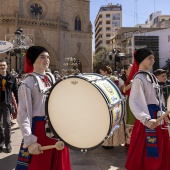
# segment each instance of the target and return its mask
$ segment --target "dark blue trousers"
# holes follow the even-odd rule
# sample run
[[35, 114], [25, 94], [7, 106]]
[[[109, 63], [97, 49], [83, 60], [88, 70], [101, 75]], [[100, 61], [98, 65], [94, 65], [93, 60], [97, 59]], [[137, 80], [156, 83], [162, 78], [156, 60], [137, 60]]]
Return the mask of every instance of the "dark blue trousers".
[[4, 142], [6, 147], [11, 141], [10, 142], [11, 136], [11, 121], [10, 112], [9, 105], [7, 105], [4, 103], [0, 103], [0, 145], [3, 145]]

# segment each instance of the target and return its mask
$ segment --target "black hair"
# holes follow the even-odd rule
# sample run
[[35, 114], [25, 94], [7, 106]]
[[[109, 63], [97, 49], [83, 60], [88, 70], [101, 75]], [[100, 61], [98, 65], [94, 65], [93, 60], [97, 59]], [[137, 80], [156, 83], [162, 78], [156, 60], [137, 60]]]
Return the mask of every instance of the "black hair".
[[123, 68], [125, 69], [123, 70], [127, 70], [131, 65], [132, 64], [127, 64], [126, 65], [125, 64]]
[[0, 62], [6, 62], [6, 63], [8, 62], [4, 59], [1, 59]]
[[127, 71], [130, 66], [132, 66], [132, 64], [127, 64], [125, 65], [124, 66], [124, 71], [125, 75], [127, 75]]

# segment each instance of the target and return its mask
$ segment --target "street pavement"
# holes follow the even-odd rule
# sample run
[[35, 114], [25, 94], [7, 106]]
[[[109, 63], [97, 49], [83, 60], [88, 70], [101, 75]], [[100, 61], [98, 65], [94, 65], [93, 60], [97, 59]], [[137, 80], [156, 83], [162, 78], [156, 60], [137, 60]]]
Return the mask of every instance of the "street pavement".
[[[126, 160], [127, 150], [123, 146], [119, 146], [111, 149], [105, 149], [101, 147], [98, 148], [92, 151], [88, 151], [87, 153], [83, 153], [78, 151], [75, 151], [70, 149], [70, 158], [71, 160], [72, 170], [125, 170], [124, 165]], [[5, 147], [2, 153], [0, 153], [0, 170], [14, 170], [17, 161], [18, 153], [22, 137], [21, 138], [21, 133], [19, 129], [18, 125], [15, 118], [15, 120], [12, 120], [12, 140], [11, 138], [12, 144], [11, 142], [12, 148], [12, 152], [10, 153], [6, 153], [5, 151]]]

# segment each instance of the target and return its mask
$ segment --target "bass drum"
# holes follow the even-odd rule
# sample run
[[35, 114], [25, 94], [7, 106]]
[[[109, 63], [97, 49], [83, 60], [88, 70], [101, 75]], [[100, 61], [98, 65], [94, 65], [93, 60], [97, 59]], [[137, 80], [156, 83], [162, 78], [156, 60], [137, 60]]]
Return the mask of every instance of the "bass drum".
[[84, 151], [93, 150], [99, 146], [109, 137], [122, 121], [124, 111], [124, 99], [116, 85], [109, 79], [101, 75], [97, 74], [82, 74], [75, 76], [69, 76], [55, 84], [51, 89], [47, 97], [46, 104], [46, 113], [49, 125], [54, 135], [65, 143], [65, 145], [74, 150]]

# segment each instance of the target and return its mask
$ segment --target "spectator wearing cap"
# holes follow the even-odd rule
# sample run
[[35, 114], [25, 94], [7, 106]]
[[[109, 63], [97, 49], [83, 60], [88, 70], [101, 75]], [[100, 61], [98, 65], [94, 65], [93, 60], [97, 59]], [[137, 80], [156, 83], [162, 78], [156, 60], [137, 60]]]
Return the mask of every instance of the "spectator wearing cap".
[[170, 94], [170, 81], [168, 81], [167, 76], [167, 71], [162, 69], [158, 69], [154, 71], [154, 75], [157, 77], [159, 85], [162, 87], [163, 94], [166, 102], [167, 104], [167, 100]]

